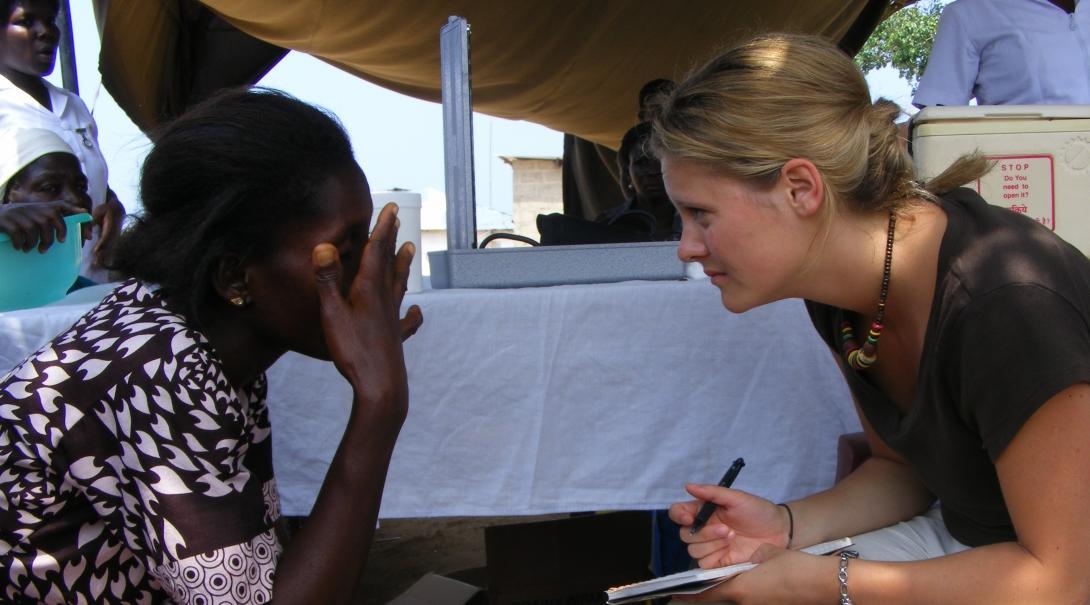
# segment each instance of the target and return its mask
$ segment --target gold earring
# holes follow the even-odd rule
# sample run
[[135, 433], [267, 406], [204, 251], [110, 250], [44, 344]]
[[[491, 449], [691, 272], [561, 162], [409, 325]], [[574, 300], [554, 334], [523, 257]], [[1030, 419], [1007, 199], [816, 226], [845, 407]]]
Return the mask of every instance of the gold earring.
[[244, 306], [246, 301], [240, 296], [236, 296], [229, 299], [229, 302], [236, 307], [240, 307]]

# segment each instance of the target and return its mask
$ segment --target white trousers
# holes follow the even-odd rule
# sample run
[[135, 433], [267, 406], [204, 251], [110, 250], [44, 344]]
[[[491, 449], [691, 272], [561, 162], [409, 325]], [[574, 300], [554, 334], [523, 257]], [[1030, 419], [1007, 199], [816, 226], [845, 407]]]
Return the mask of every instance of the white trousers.
[[859, 552], [861, 558], [876, 561], [910, 561], [934, 558], [963, 551], [969, 548], [952, 537], [943, 523], [939, 507], [937, 504], [926, 512], [907, 521], [853, 537], [855, 545], [850, 548]]

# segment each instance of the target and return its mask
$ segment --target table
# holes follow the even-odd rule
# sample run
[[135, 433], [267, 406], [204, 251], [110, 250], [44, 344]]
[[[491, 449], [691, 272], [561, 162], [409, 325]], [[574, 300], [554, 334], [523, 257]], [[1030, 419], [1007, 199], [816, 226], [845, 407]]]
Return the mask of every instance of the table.
[[[662, 508], [684, 497], [684, 481], [716, 482], [732, 460], [742, 455], [748, 464], [734, 485], [781, 502], [829, 486], [833, 480], [837, 436], [860, 429], [847, 390], [827, 348], [818, 339], [799, 300], [782, 301], [735, 316], [722, 308], [717, 291], [705, 280], [559, 286], [503, 290], [433, 290], [407, 295], [406, 304], [420, 304], [426, 320], [422, 329], [405, 344], [411, 407], [391, 461], [380, 517], [528, 515], [575, 511]], [[308, 514], [344, 428], [351, 392], [331, 364], [288, 353], [268, 371], [275, 463], [284, 515]], [[80, 317], [106, 289], [100, 288], [41, 309], [0, 313], [0, 371], [4, 371]]]

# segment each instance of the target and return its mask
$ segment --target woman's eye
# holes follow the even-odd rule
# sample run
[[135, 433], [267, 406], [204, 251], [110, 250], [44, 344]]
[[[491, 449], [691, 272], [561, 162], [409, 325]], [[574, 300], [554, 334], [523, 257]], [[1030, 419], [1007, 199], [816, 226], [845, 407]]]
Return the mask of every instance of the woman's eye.
[[60, 193], [61, 189], [59, 185], [52, 183], [46, 183], [39, 186], [39, 191], [49, 194], [56, 194]]

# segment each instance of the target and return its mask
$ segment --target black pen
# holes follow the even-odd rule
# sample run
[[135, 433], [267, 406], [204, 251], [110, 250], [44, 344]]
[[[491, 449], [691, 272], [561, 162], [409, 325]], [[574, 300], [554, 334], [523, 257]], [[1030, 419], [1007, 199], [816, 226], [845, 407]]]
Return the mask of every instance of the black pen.
[[[690, 535], [696, 534], [704, 526], [716, 509], [717, 505], [712, 502], [705, 502], [698, 512], [690, 529]], [[738, 458], [733, 463], [720, 480], [717, 486], [728, 488], [731, 486], [740, 471], [745, 465], [744, 458]]]

